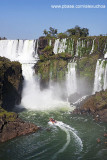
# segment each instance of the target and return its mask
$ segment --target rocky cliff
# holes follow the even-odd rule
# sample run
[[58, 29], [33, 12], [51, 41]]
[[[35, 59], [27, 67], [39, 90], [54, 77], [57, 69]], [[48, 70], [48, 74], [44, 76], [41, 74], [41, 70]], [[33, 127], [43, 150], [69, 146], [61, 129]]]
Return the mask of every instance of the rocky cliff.
[[[100, 64], [104, 59], [104, 65], [103, 66], [98, 68], [99, 72], [101, 71], [101, 78], [99, 75], [98, 79], [101, 79], [101, 86], [104, 82], [104, 79], [103, 74], [107, 74], [106, 73], [104, 69], [107, 63], [107, 36], [94, 36], [92, 37], [85, 37], [79, 38], [75, 37], [73, 38], [51, 39], [46, 39], [42, 37], [39, 41], [39, 50], [41, 47], [41, 52], [39, 52], [39, 57], [40, 59], [35, 66], [35, 72], [39, 75], [41, 82], [42, 85], [45, 84], [44, 86], [47, 87], [49, 83], [49, 80], [56, 81], [56, 82], [65, 80], [66, 73], [68, 69], [67, 64], [76, 61], [76, 75], [78, 80], [77, 84], [78, 92], [80, 89], [79, 93], [92, 95], [94, 87], [95, 75], [96, 65], [99, 58], [101, 60]], [[106, 95], [107, 90], [106, 90], [95, 94], [86, 99], [83, 104], [80, 105], [80, 108], [75, 110], [74, 113], [89, 113], [93, 114], [95, 119], [107, 122], [107, 93]], [[68, 98], [69, 100], [71, 95], [72, 98], [73, 97], [71, 94]], [[74, 100], [75, 99], [75, 95], [73, 99]]]
[[65, 79], [65, 75], [67, 71], [67, 64], [70, 62], [75, 61], [77, 65], [76, 68], [76, 73], [79, 80], [78, 86], [82, 86], [80, 81], [84, 82], [83, 81], [85, 82], [87, 87], [81, 88], [79, 89], [83, 91], [87, 89], [87, 94], [93, 93], [92, 92], [94, 83], [96, 64], [98, 59], [103, 59], [105, 56], [107, 52], [107, 36], [95, 36], [91, 37], [84, 37], [80, 38], [76, 37], [71, 38], [53, 39], [54, 38], [41, 37], [38, 41], [38, 52], [40, 60], [39, 60], [35, 66], [35, 71], [39, 76], [42, 83], [41, 84], [45, 82], [46, 86], [48, 86], [48, 83], [49, 79], [56, 80], [56, 81], [60, 79]]
[[102, 121], [107, 122], [107, 89], [104, 91], [97, 92], [96, 94], [95, 94], [87, 98], [79, 105], [79, 108], [75, 109], [73, 113], [76, 114], [88, 114], [86, 113], [91, 114], [93, 115], [95, 120], [100, 121]]
[[[8, 111], [12, 110], [15, 105], [20, 103], [21, 99], [22, 84], [23, 80], [21, 65], [19, 62], [12, 62], [6, 58], [0, 56], [0, 142], [4, 142], [11, 139], [16, 137], [19, 136], [35, 132], [38, 128], [36, 125], [22, 121], [23, 120], [19, 119], [17, 114], [12, 112], [8, 112], [6, 110], [8, 110]], [[2, 105], [3, 108], [1, 108]], [[5, 110], [3, 109], [7, 109]]]
[[22, 71], [21, 66], [19, 62], [12, 62], [6, 58], [2, 57], [0, 57], [0, 106], [1, 106], [5, 109], [7, 110], [11, 110], [14, 106], [15, 104], [19, 104], [21, 100], [21, 94], [23, 78], [22, 75]]
[[24, 135], [35, 132], [36, 131], [39, 129], [36, 125], [26, 122], [25, 122], [18, 118], [18, 115], [16, 113], [10, 112], [5, 111], [4, 109], [0, 107], [0, 142], [4, 142], [9, 140], [18, 136]]

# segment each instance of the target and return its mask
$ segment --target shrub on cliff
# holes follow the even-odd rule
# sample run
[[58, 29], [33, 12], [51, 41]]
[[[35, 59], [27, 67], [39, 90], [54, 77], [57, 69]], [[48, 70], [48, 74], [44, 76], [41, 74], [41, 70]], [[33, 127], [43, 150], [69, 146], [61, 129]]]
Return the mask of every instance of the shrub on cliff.
[[68, 37], [66, 33], [59, 33], [58, 35], [57, 33], [57, 38], [62, 39], [63, 38], [67, 38]]
[[6, 120], [7, 121], [13, 121], [17, 118], [17, 114], [13, 112], [8, 112], [1, 107], [0, 108], [0, 119], [2, 119], [2, 118]]
[[53, 48], [52, 46], [47, 46], [41, 51], [44, 52], [52, 52]]

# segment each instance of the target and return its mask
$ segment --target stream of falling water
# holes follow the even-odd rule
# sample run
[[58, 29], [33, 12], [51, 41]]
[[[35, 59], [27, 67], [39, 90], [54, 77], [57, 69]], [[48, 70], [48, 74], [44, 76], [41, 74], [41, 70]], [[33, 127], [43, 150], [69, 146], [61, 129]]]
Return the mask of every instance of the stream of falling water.
[[[25, 80], [22, 99], [20, 108], [23, 106], [26, 110], [18, 114], [23, 120], [31, 122], [39, 126], [41, 126], [42, 130], [32, 134], [16, 138], [12, 140], [2, 144], [0, 144], [0, 159], [3, 160], [45, 160], [49, 160], [53, 159], [58, 160], [106, 160], [107, 156], [107, 149], [104, 143], [104, 139], [103, 135], [107, 130], [106, 124], [97, 124], [88, 116], [73, 116], [71, 113], [73, 109], [68, 102], [64, 102], [57, 93], [56, 88], [52, 87], [49, 89], [41, 91], [39, 87], [38, 78], [35, 76], [33, 67], [36, 62], [37, 54], [35, 51], [36, 44], [36, 40], [15, 40], [10, 40], [12, 41], [6, 40], [8, 41], [0, 41], [0, 52], [1, 56], [5, 56], [11, 60], [19, 60], [22, 64], [23, 75]], [[76, 82], [75, 64], [70, 64], [69, 69], [68, 82], [70, 79], [70, 74], [75, 80], [71, 79], [72, 83]], [[48, 122], [50, 117], [51, 117], [57, 120], [57, 123], [54, 125], [50, 125]], [[100, 136], [103, 142], [99, 145], [96, 141]], [[75, 85], [73, 93], [77, 90]], [[66, 43], [63, 40], [62, 43]], [[73, 90], [73, 86], [72, 88], [71, 92]]]

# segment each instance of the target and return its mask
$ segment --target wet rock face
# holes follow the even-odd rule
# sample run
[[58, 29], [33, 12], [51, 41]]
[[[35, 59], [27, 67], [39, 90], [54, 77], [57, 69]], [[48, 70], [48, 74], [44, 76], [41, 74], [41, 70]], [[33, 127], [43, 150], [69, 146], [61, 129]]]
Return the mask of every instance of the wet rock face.
[[39, 128], [35, 125], [30, 123], [23, 122], [21, 119], [17, 118], [13, 120], [15, 121], [6, 121], [6, 119], [1, 118], [0, 121], [0, 142], [4, 142], [9, 140], [18, 136], [29, 134], [37, 131], [38, 129]]
[[35, 125], [31, 123], [25, 122], [19, 118], [18, 119], [18, 114], [17, 114], [13, 112], [8, 112], [1, 107], [0, 108], [0, 142], [4, 142], [9, 140], [18, 136], [29, 134], [37, 131], [39, 128]]
[[96, 121], [100, 121], [107, 122], [107, 90], [99, 92], [96, 93], [96, 94], [89, 97], [80, 104], [79, 108], [75, 109], [73, 113], [76, 114], [84, 114], [88, 113], [92, 114], [94, 118]]
[[40, 37], [38, 43], [38, 53], [39, 55], [43, 54], [42, 50], [48, 45], [48, 40], [46, 38], [42, 37]]
[[14, 106], [15, 104], [19, 104], [21, 100], [22, 83], [23, 81], [21, 65], [19, 62], [12, 62], [7, 59], [8, 58], [0, 57], [0, 105], [7, 110], [11, 110]]

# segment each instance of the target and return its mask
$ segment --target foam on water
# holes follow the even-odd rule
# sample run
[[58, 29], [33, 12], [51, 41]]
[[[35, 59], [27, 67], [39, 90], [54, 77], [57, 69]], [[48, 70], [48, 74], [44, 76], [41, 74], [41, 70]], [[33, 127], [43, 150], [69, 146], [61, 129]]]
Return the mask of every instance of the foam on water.
[[81, 138], [77, 135], [77, 131], [75, 129], [68, 125], [60, 121], [57, 121], [57, 122], [53, 124], [54, 123], [50, 122], [47, 123], [54, 127], [57, 126], [58, 127], [66, 133], [66, 142], [61, 149], [57, 152], [55, 154], [53, 157], [54, 160], [58, 155], [59, 154], [65, 151], [70, 143], [71, 139], [70, 133], [71, 133], [74, 139], [76, 144], [77, 144], [78, 150], [78, 152], [81, 152], [83, 148], [83, 144]]

